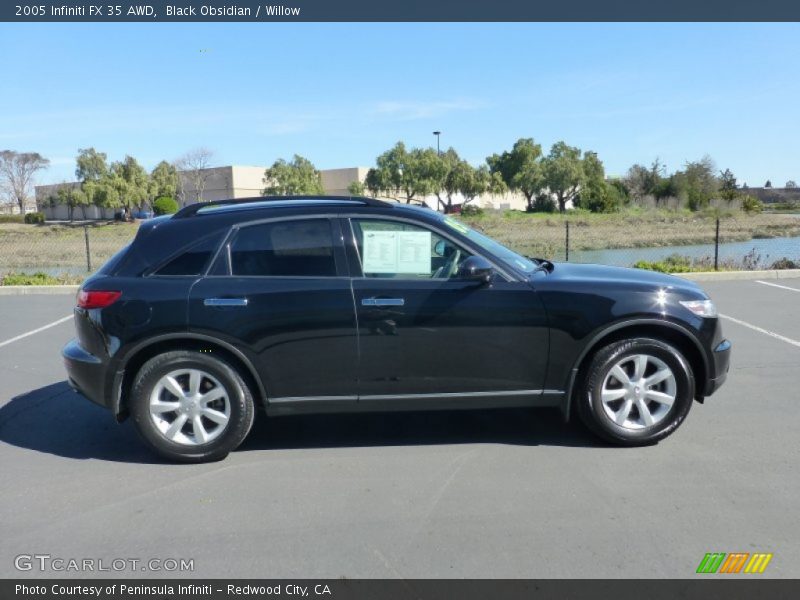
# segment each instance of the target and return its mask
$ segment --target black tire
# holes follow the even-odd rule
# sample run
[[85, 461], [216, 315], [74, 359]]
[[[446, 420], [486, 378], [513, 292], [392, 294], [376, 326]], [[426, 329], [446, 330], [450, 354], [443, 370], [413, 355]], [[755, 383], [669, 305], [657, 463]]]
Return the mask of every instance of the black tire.
[[[149, 446], [162, 456], [172, 461], [196, 463], [221, 460], [240, 445], [251, 429], [254, 419], [254, 401], [249, 387], [235, 368], [222, 358], [191, 351], [177, 350], [158, 355], [146, 362], [136, 375], [131, 392], [129, 407], [136, 429]], [[228, 421], [215, 437], [204, 443], [178, 443], [166, 437], [156, 424], [150, 410], [150, 397], [161, 378], [170, 373], [181, 369], [201, 371], [208, 377], [201, 381], [206, 384], [215, 379], [227, 395], [226, 408], [229, 412]], [[194, 426], [188, 421], [188, 431], [194, 431]], [[205, 421], [212, 427], [218, 427], [214, 422]]]
[[[577, 409], [581, 419], [591, 431], [606, 441], [623, 446], [641, 446], [654, 444], [670, 435], [678, 428], [688, 414], [694, 398], [695, 386], [693, 372], [688, 362], [678, 349], [663, 341], [647, 338], [633, 338], [613, 343], [599, 350], [592, 358], [585, 372], [585, 378], [577, 387]], [[674, 377], [674, 401], [668, 409], [658, 408], [665, 411], [658, 421], [649, 426], [643, 424], [624, 426], [617, 424], [607, 412], [601, 397], [603, 386], [613, 367], [627, 358], [639, 355], [645, 355], [663, 363], [671, 370]], [[632, 415], [638, 416], [638, 408], [631, 408]], [[634, 363], [623, 363], [634, 367]], [[619, 405], [626, 401], [622, 398]]]

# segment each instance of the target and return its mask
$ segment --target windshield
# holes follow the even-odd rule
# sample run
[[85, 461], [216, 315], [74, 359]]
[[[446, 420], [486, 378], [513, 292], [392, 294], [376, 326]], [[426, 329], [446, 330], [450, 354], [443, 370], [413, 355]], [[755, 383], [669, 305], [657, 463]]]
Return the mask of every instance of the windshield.
[[460, 222], [450, 217], [446, 217], [442, 220], [447, 226], [461, 233], [476, 244], [491, 254], [498, 257], [507, 263], [526, 273], [530, 273], [536, 270], [538, 266], [536, 262], [513, 251], [487, 236], [472, 229]]

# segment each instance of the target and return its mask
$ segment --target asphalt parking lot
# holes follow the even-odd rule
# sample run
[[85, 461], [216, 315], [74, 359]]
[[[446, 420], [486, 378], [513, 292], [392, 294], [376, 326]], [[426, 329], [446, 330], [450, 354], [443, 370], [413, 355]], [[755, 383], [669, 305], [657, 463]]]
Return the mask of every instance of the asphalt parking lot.
[[[161, 463], [140, 443], [129, 421], [118, 426], [110, 414], [74, 393], [67, 387], [59, 350], [72, 335], [71, 319], [11, 342], [16, 337], [71, 315], [72, 295], [0, 296], [0, 461], [2, 465], [0, 577], [41, 576], [40, 572], [15, 570], [15, 556], [39, 553], [67, 559], [194, 559], [194, 572], [120, 572], [121, 576], [396, 578], [691, 577], [706, 552], [768, 552], [774, 555], [763, 577], [800, 577], [800, 520], [796, 517], [800, 490], [800, 318], [800, 279], [780, 279], [768, 285], [754, 281], [702, 282], [727, 318], [723, 325], [734, 347], [728, 383], [703, 405], [695, 404], [680, 431], [657, 446], [630, 450], [604, 446], [576, 424], [563, 424], [557, 411], [532, 410], [259, 419], [247, 442], [223, 462], [193, 466]], [[47, 571], [48, 575], [91, 576]]]

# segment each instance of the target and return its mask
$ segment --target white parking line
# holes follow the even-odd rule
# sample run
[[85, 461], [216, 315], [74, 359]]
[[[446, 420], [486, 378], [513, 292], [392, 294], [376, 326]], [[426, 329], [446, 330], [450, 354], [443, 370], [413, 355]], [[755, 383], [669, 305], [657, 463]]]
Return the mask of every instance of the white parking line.
[[22, 334], [15, 337], [2, 342], [0, 342], [0, 347], [5, 346], [48, 329], [58, 325], [64, 322], [73, 318], [74, 316], [70, 315], [36, 329]]
[[796, 292], [800, 292], [800, 289], [795, 288], [763, 281], [759, 280], [755, 280], [757, 284], [758, 283], [765, 285], [783, 289], [792, 291]]
[[720, 317], [756, 331], [800, 348], [800, 342], [771, 331], [762, 328], [752, 324], [727, 315], [719, 314]]

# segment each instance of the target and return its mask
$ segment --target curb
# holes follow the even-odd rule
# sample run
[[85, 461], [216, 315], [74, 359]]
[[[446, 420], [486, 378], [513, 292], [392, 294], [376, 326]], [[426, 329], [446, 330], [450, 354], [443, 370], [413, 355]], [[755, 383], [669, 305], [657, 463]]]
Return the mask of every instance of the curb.
[[76, 295], [79, 285], [47, 285], [39, 286], [35, 285], [23, 286], [0, 286], [0, 296], [17, 295], [32, 295], [36, 294], [49, 295]]
[[676, 273], [675, 275], [682, 278], [695, 281], [714, 281], [737, 280], [779, 279], [796, 278], [800, 277], [800, 269], [788, 269], [784, 270], [767, 270], [745, 271], [727, 271], [707, 272], [685, 273]]

